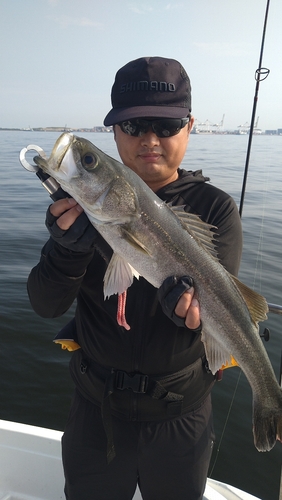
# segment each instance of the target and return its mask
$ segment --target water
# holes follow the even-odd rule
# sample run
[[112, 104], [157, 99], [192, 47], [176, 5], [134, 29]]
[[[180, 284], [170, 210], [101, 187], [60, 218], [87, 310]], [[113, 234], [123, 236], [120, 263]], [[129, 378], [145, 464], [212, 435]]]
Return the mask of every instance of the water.
[[[39, 132], [14, 132], [0, 131], [0, 180], [1, 184], [0, 215], [1, 240], [0, 247], [0, 327], [1, 337], [0, 360], [0, 418], [62, 430], [66, 420], [73, 388], [68, 371], [69, 353], [62, 350], [51, 341], [57, 332], [72, 316], [73, 311], [69, 311], [63, 318], [49, 320], [38, 317], [30, 307], [26, 291], [26, 281], [29, 271], [38, 261], [40, 250], [48, 236], [44, 223], [46, 208], [50, 200], [35, 174], [25, 171], [19, 163], [19, 151], [29, 144], [38, 144], [49, 154], [58, 134]], [[243, 215], [244, 248], [240, 277], [244, 282], [266, 296], [268, 302], [282, 304], [282, 217], [282, 137], [254, 136]], [[264, 500], [278, 500], [282, 455], [282, 445], [278, 444], [270, 453], [258, 453], [253, 444], [251, 417], [251, 390], [243, 374], [236, 368], [225, 372], [222, 382], [217, 384], [213, 393], [215, 426], [217, 439], [211, 465], [212, 477], [232, 484], [255, 495]], [[224, 136], [192, 135], [183, 166], [188, 169], [203, 169], [205, 175], [209, 176], [214, 184], [231, 194], [239, 205], [247, 143], [247, 136]], [[264, 325], [270, 329], [271, 337], [266, 347], [278, 378], [281, 354], [282, 317], [270, 314], [269, 319]], [[113, 134], [81, 133], [107, 153], [118, 159]]]

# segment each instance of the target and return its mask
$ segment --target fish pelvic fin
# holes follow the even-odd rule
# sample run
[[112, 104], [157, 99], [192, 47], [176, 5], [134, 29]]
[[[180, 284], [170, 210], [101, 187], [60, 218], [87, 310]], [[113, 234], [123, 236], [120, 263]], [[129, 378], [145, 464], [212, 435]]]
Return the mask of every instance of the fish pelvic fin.
[[250, 313], [251, 318], [256, 327], [258, 326], [258, 322], [263, 321], [267, 319], [268, 305], [265, 298], [261, 295], [254, 291], [244, 284], [237, 278], [233, 276], [231, 276], [234, 282], [239, 290], [245, 301], [247, 306]]
[[108, 265], [104, 278], [104, 295], [105, 299], [109, 297], [114, 294], [121, 294], [127, 290], [131, 286], [134, 277], [139, 278], [139, 274], [123, 257], [116, 253], [114, 253]]
[[266, 451], [270, 451], [274, 446], [277, 440], [282, 441], [282, 392], [279, 387], [280, 391], [280, 406], [272, 408], [266, 407], [262, 404], [255, 402], [254, 401], [253, 421], [253, 428], [254, 442], [255, 446], [258, 450], [262, 452]]
[[217, 227], [203, 221], [198, 215], [191, 213], [186, 212], [184, 209], [185, 205], [181, 206], [173, 206], [170, 204], [168, 204], [169, 207], [173, 212], [180, 220], [183, 226], [194, 239], [211, 255], [217, 259], [218, 254], [216, 248], [216, 244], [214, 240], [214, 236], [216, 233]]

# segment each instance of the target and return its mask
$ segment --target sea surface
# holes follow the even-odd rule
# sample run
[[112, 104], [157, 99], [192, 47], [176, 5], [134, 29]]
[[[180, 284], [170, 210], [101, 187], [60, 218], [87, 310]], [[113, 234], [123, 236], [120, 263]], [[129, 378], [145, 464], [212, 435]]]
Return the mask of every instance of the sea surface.
[[[19, 151], [30, 144], [40, 145], [49, 155], [59, 134], [51, 132], [15, 131], [0, 131], [0, 232], [0, 419], [10, 420], [62, 430], [66, 420], [73, 390], [73, 385], [68, 372], [69, 353], [61, 349], [51, 341], [58, 331], [73, 315], [73, 309], [61, 318], [52, 320], [39, 318], [31, 309], [26, 290], [26, 283], [29, 272], [38, 261], [41, 248], [48, 237], [44, 222], [46, 209], [51, 200], [34, 173], [26, 171], [19, 162]], [[270, 303], [282, 304], [282, 136], [253, 136], [252, 148], [242, 221], [244, 234], [244, 249], [239, 278], [248, 285], [265, 296]], [[213, 394], [216, 438], [210, 473], [213, 478], [232, 484], [255, 495], [263, 500], [278, 500], [282, 458], [282, 444], [278, 443], [271, 452], [259, 453], [253, 445], [251, 413], [252, 396], [249, 384], [238, 367], [224, 371], [223, 380], [216, 384]], [[248, 136], [222, 135], [191, 135], [188, 149], [183, 164], [184, 168], [193, 170], [202, 169], [211, 182], [232, 195], [239, 206], [247, 146]], [[261, 327], [261, 333], [266, 326], [270, 331], [270, 340], [265, 345], [278, 379], [282, 347], [282, 316], [269, 314], [269, 318]], [[113, 133], [79, 133], [108, 154], [118, 159]]]

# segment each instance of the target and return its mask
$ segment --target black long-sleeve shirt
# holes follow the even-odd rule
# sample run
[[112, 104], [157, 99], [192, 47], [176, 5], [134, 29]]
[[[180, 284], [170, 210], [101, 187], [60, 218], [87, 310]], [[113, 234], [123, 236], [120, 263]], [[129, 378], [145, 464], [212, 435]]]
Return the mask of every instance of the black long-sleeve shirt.
[[[83, 387], [85, 379], [77, 373], [79, 364], [75, 363], [75, 359], [83, 356], [109, 371], [116, 369], [131, 373], [139, 372], [149, 375], [156, 375], [173, 373], [183, 369], [204, 355], [204, 348], [200, 338], [200, 333], [193, 332], [186, 328], [179, 328], [165, 316], [157, 299], [157, 290], [144, 279], [135, 280], [128, 290], [126, 310], [127, 320], [132, 329], [126, 331], [116, 322], [117, 296], [104, 300], [103, 292], [103, 279], [107, 265], [105, 259], [95, 250], [84, 253], [72, 252], [50, 239], [43, 248], [40, 262], [32, 269], [28, 281], [28, 290], [31, 303], [35, 311], [43, 317], [56, 317], [65, 313], [77, 298], [76, 317], [77, 340], [82, 349], [73, 354], [74, 359], [71, 363], [72, 376], [82, 392], [95, 401], [101, 401], [101, 392], [89, 378]], [[217, 247], [218, 257], [222, 265], [233, 275], [238, 274], [242, 248], [242, 237], [241, 222], [235, 202], [229, 195], [208, 183], [201, 171], [191, 172], [180, 170], [178, 179], [162, 188], [156, 193], [161, 199], [176, 205], [184, 205], [186, 211], [199, 215], [203, 220], [217, 227]], [[203, 383], [203, 392], [200, 385], [197, 390], [199, 400], [205, 389]], [[121, 391], [123, 399], [127, 401], [126, 391]], [[127, 408], [123, 408], [124, 415]]]

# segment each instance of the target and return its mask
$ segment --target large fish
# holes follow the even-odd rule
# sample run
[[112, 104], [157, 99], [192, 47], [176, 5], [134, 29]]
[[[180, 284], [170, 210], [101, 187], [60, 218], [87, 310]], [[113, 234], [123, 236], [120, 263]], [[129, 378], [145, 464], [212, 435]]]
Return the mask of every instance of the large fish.
[[231, 276], [217, 260], [212, 241], [213, 234], [210, 226], [200, 220], [197, 216], [185, 213], [180, 207], [172, 208], [158, 198], [150, 188], [130, 169], [106, 155], [85, 139], [64, 132], [57, 141], [48, 160], [38, 156], [33, 159], [39, 167], [58, 181], [61, 186], [81, 205], [94, 226], [111, 246], [114, 252], [104, 279], [105, 298], [115, 293], [121, 294], [131, 285], [134, 275], [141, 275], [156, 288], [170, 275], [189, 275], [193, 277], [196, 295], [200, 304], [202, 327], [202, 339], [210, 369], [214, 373], [224, 364], [230, 362], [232, 354], [246, 375], [253, 392], [253, 429], [255, 445], [259, 451], [271, 450], [277, 439], [282, 440], [282, 394], [258, 331], [258, 322], [265, 320], [268, 308], [265, 299]]

